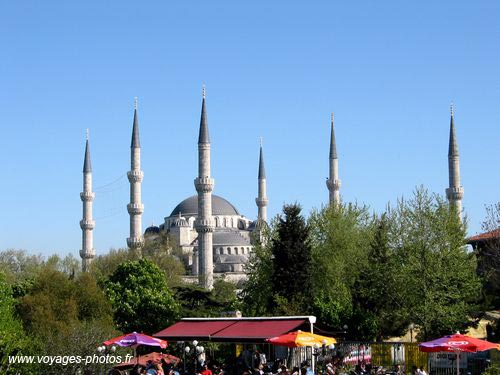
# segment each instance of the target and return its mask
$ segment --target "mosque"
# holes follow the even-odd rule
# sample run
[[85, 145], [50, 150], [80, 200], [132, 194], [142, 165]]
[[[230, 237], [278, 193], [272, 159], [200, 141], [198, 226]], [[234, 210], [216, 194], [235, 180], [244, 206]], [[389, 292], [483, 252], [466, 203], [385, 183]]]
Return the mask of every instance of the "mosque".
[[[255, 200], [258, 208], [258, 214], [256, 220], [251, 220], [240, 213], [237, 208], [224, 198], [213, 194], [214, 180], [211, 176], [211, 166], [210, 155], [211, 147], [207, 117], [205, 88], [203, 88], [201, 116], [199, 128], [198, 147], [198, 174], [194, 181], [196, 193], [179, 203], [161, 225], [149, 227], [142, 233], [142, 215], [144, 208], [141, 199], [141, 185], [144, 175], [141, 169], [141, 152], [137, 106], [135, 104], [131, 145], [131, 168], [127, 175], [130, 185], [130, 203], [126, 206], [130, 217], [130, 235], [126, 242], [129, 248], [139, 252], [146, 241], [153, 241], [163, 233], [169, 233], [182, 252], [186, 266], [192, 277], [197, 280], [202, 287], [209, 289], [213, 287], [214, 277], [224, 276], [227, 280], [235, 282], [246, 279], [244, 267], [248, 260], [256, 241], [263, 240], [262, 229], [267, 223], [267, 208], [266, 177], [262, 144], [260, 150], [258, 169], [258, 194]], [[92, 171], [88, 136], [85, 151], [83, 171], [83, 191], [80, 195], [83, 205], [83, 218], [80, 222], [82, 233], [82, 247], [80, 251], [83, 272], [87, 271], [95, 253], [93, 246], [93, 231], [95, 224], [92, 215], [92, 205], [95, 195], [92, 189]], [[454, 205], [461, 219], [463, 191], [460, 181], [460, 163], [454, 123], [453, 105], [451, 111], [448, 158], [449, 186], [446, 190], [446, 195], [451, 205]], [[329, 193], [329, 204], [339, 204], [341, 182], [338, 171], [338, 159], [334, 127], [334, 118], [332, 113], [331, 124], [329, 162], [329, 177], [326, 182]]]

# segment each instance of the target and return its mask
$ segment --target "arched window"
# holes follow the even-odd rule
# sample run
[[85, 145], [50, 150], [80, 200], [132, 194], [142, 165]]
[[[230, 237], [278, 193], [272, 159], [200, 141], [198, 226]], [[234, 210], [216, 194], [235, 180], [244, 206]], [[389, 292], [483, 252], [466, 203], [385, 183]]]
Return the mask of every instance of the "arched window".
[[221, 226], [226, 227], [227, 225], [226, 218], [223, 218], [223, 225]]
[[219, 221], [220, 223], [219, 217], [215, 217], [215, 226], [218, 227], [219, 227]]
[[227, 249], [227, 254], [231, 255], [229, 254], [231, 254], [231, 249], [229, 246]]

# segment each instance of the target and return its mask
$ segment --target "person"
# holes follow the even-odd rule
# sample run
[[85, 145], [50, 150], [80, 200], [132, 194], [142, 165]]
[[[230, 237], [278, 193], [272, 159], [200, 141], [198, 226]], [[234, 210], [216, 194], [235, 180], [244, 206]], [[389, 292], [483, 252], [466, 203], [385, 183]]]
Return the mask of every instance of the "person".
[[286, 366], [287, 365], [282, 364], [284, 365], [281, 365], [280, 369], [281, 371], [280, 370], [280, 375], [290, 375], [288, 370]]
[[428, 375], [423, 366], [420, 366], [419, 370], [418, 371], [418, 375]]
[[165, 375], [165, 373], [162, 366], [161, 362], [160, 362], [155, 365], [156, 375]]
[[208, 364], [204, 364], [203, 367], [202, 371], [199, 373], [202, 375], [213, 375], [212, 371], [208, 368]]
[[400, 364], [396, 364], [394, 370], [394, 375], [404, 375], [404, 373], [401, 368], [401, 365]]

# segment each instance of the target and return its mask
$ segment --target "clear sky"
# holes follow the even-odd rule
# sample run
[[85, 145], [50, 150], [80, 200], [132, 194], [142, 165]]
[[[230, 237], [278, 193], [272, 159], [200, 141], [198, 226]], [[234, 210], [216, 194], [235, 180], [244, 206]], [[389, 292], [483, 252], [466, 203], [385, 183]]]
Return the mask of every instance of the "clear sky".
[[464, 195], [463, 206], [469, 218], [469, 234], [477, 233], [485, 214], [484, 205], [500, 201], [500, 134], [500, 1], [289, 1], [23, 1], [0, 1], [0, 88], [2, 181], [0, 191], [0, 249], [20, 248], [43, 253], [77, 254], [81, 246], [81, 200], [85, 129], [89, 127], [94, 181], [95, 248], [99, 254], [124, 245], [129, 230], [127, 209], [129, 185], [125, 175], [130, 167], [130, 143], [134, 97], [138, 96], [142, 152], [144, 225], [159, 224], [181, 200], [195, 193], [193, 181], [197, 173], [197, 141], [203, 80], [206, 84], [215, 194], [225, 197], [249, 218], [255, 218], [259, 136], [263, 137], [271, 217], [278, 213], [284, 203], [300, 202], [306, 213], [329, 200], [325, 182], [328, 170], [330, 112], [334, 111], [343, 201], [362, 201], [378, 212], [401, 196], [409, 197], [416, 185], [424, 184], [430, 191], [443, 194], [448, 182], [447, 161], [450, 101], [454, 101]]

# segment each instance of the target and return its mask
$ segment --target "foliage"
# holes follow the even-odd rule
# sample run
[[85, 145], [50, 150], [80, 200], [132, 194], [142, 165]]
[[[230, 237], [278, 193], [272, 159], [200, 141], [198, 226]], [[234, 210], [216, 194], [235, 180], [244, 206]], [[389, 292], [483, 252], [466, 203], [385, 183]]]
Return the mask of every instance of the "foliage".
[[271, 304], [272, 292], [271, 278], [273, 270], [271, 243], [269, 240], [276, 236], [277, 219], [274, 219], [269, 227], [266, 227], [266, 232], [263, 237], [268, 240], [263, 242], [257, 241], [253, 248], [253, 250], [245, 267], [247, 278], [239, 295], [242, 304], [243, 314], [246, 316], [263, 316], [270, 313], [268, 309]]
[[14, 310], [14, 306], [15, 302], [12, 296], [12, 290], [10, 286], [6, 281], [6, 276], [0, 272], [0, 374], [27, 374], [34, 373], [36, 367], [24, 364], [9, 364], [8, 356], [21, 355], [27, 355], [31, 354], [30, 349], [32, 345], [23, 330], [21, 322], [15, 317]]
[[109, 276], [115, 272], [119, 265], [128, 261], [137, 260], [138, 256], [135, 252], [130, 250], [127, 248], [121, 248], [117, 249], [110, 249], [108, 253], [96, 256], [92, 262], [90, 267], [90, 271], [95, 277], [98, 280], [99, 284], [103, 284], [105, 280], [107, 280]]
[[181, 275], [185, 274], [185, 268], [177, 255], [174, 255], [175, 252], [172, 247], [172, 243], [168, 234], [162, 233], [158, 240], [150, 241], [146, 241], [144, 248], [141, 251], [142, 255], [136, 251], [127, 248], [111, 249], [108, 253], [96, 257], [91, 265], [91, 271], [102, 284], [123, 262], [139, 260], [142, 257], [150, 260], [158, 266], [164, 273], [168, 286], [173, 287], [181, 283]]
[[283, 216], [278, 216], [278, 221], [276, 227], [276, 235], [271, 241], [272, 264], [271, 283], [271, 292], [273, 297], [271, 309], [275, 314], [303, 314], [309, 312], [312, 303], [311, 292], [313, 281], [313, 268], [312, 251], [309, 236], [310, 229], [301, 213], [301, 207], [297, 204], [283, 206]]
[[238, 308], [234, 284], [219, 279], [214, 281], [214, 288], [210, 291], [193, 284], [186, 284], [175, 287], [175, 298], [181, 305], [181, 317], [219, 317], [237, 309]]
[[314, 299], [313, 310], [319, 321], [336, 330], [341, 330], [346, 323], [350, 326], [349, 333], [354, 334], [359, 334], [357, 327], [361, 325], [357, 320], [361, 318], [361, 314], [355, 320], [353, 314], [355, 293], [360, 275], [369, 268], [367, 249], [369, 248], [373, 227], [373, 219], [366, 206], [359, 206], [355, 204], [341, 204], [327, 207], [318, 212], [313, 212], [310, 218], [311, 236], [313, 249], [314, 281], [313, 295]]
[[105, 284], [107, 295], [111, 302], [114, 312], [114, 320], [121, 331], [128, 332], [136, 331], [152, 334], [168, 326], [178, 317], [180, 308], [168, 287], [164, 273], [152, 261], [145, 259], [141, 259], [137, 261], [130, 261], [120, 264]]
[[160, 269], [164, 271], [168, 286], [172, 288], [183, 283], [180, 277], [186, 273], [184, 265], [181, 260], [183, 255], [175, 242], [169, 234], [164, 231], [161, 231], [157, 239], [148, 242], [147, 240], [142, 250], [143, 257], [152, 261], [157, 264]]
[[395, 285], [404, 285], [397, 292], [405, 303], [403, 308], [409, 319], [416, 324], [420, 332], [419, 339], [427, 340], [464, 329], [469, 323], [469, 316], [474, 311], [475, 303], [480, 291], [480, 282], [476, 274], [476, 263], [474, 255], [466, 251], [465, 242], [466, 227], [460, 221], [455, 211], [439, 196], [430, 194], [422, 187], [415, 191], [413, 198], [409, 200], [400, 200], [394, 210], [390, 212], [394, 222], [391, 235], [393, 236], [395, 261], [400, 267], [392, 273]]

